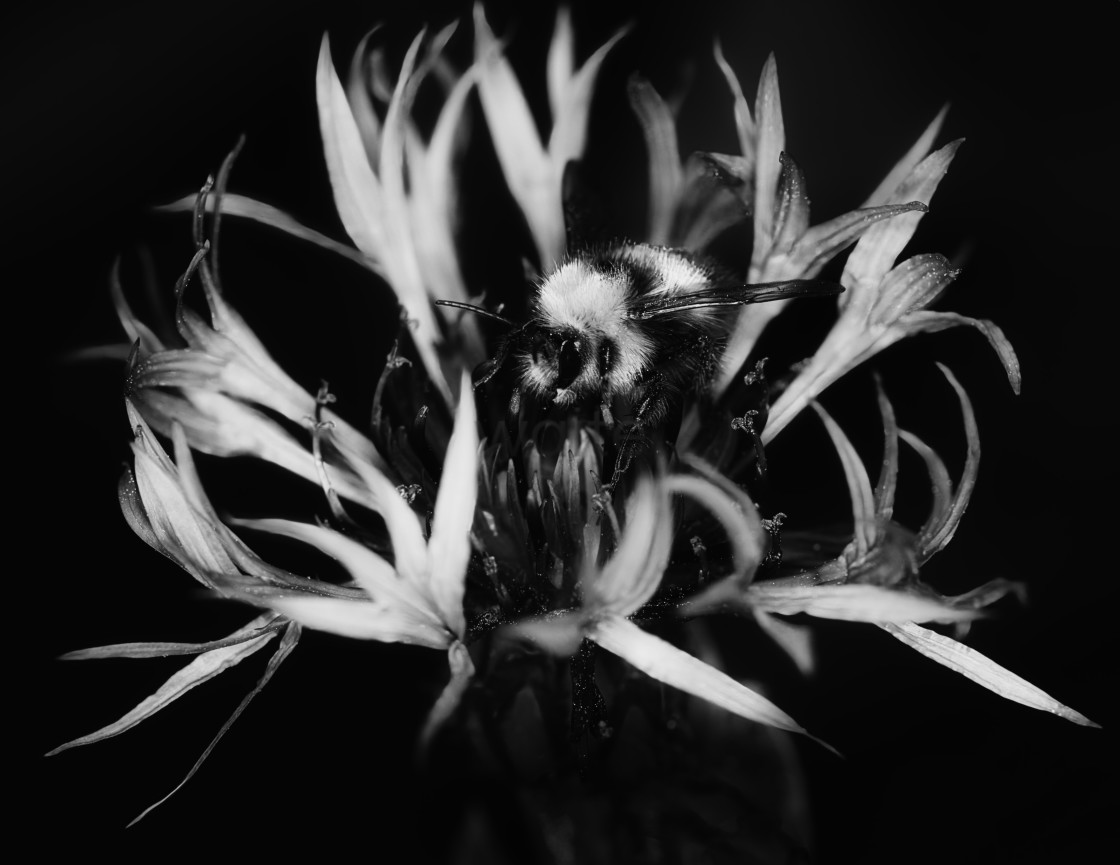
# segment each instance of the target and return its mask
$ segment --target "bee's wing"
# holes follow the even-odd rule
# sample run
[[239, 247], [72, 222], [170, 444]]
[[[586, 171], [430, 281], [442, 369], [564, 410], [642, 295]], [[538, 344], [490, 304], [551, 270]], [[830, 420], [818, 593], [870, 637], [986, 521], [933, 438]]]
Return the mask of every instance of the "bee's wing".
[[646, 296], [640, 301], [633, 303], [629, 311], [629, 317], [635, 319], [649, 319], [693, 309], [732, 306], [797, 298], [836, 295], [844, 290], [840, 284], [817, 280], [790, 280], [777, 282], [753, 284], [738, 283], [721, 285], [708, 285], [695, 291], [681, 290], [669, 295]]

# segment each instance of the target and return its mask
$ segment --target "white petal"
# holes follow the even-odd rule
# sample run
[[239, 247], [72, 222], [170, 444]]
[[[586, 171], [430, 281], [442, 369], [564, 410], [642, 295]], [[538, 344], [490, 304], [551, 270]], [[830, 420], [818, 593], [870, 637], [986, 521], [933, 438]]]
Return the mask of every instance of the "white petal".
[[706, 700], [739, 716], [787, 731], [810, 735], [787, 714], [766, 698], [736, 681], [722, 672], [620, 617], [610, 616], [599, 621], [589, 630], [588, 637], [606, 649], [622, 658], [655, 679]]
[[682, 172], [674, 119], [670, 109], [647, 80], [636, 76], [631, 78], [628, 87], [629, 102], [641, 125], [648, 153], [649, 173], [649, 243], [656, 245], [667, 245], [670, 241], [678, 198], [682, 183]]
[[[911, 211], [877, 223], [864, 234], [847, 260], [841, 281], [848, 289], [842, 299], [845, 304], [861, 311], [870, 307], [882, 278], [890, 269], [906, 244], [912, 237], [923, 214], [919, 211]], [[914, 200], [929, 203], [961, 144], [961, 140], [957, 140], [936, 151], [916, 166], [904, 182], [898, 186], [887, 203], [901, 203]]]
[[780, 97], [776, 61], [772, 53], [767, 59], [761, 74], [757, 95], [755, 115], [757, 126], [757, 158], [755, 170], [754, 227], [754, 243], [749, 281], [754, 282], [759, 281], [757, 274], [771, 245], [773, 238], [773, 222], [778, 182], [781, 170], [780, 155], [785, 148], [784, 126]]
[[737, 76], [725, 58], [718, 37], [714, 44], [714, 55], [717, 63], [726, 80], [734, 100], [734, 113], [741, 154], [745, 161], [748, 173], [752, 178], [756, 156], [756, 147], [755, 142], [757, 131], [750, 109]]
[[818, 586], [768, 586], [764, 583], [758, 583], [749, 590], [748, 601], [768, 612], [783, 615], [807, 614], [820, 618], [847, 621], [879, 623], [903, 623], [913, 621], [946, 623], [973, 620], [981, 614], [976, 610], [954, 608], [937, 599], [869, 584], [822, 585]]
[[238, 520], [237, 525], [295, 539], [311, 545], [338, 561], [376, 604], [411, 609], [415, 616], [426, 619], [434, 626], [441, 626], [442, 622], [436, 611], [432, 609], [425, 596], [398, 576], [392, 565], [365, 546], [333, 530], [321, 526], [280, 519]]
[[873, 207], [885, 204], [891, 200], [898, 187], [911, 173], [916, 165], [925, 158], [937, 137], [949, 108], [947, 103], [940, 110], [908, 152], [893, 168], [861, 207]]
[[877, 527], [875, 502], [869, 478], [862, 461], [848, 438], [839, 426], [819, 404], [815, 402], [811, 405], [820, 417], [825, 426], [841, 460], [849, 489], [853, 514], [855, 550], [857, 556], [862, 557], [875, 545], [877, 534]]
[[429, 543], [431, 593], [449, 628], [461, 639], [464, 635], [463, 599], [466, 574], [471, 555], [470, 532], [473, 523], [478, 485], [479, 442], [474, 394], [469, 373], [463, 372], [460, 387], [460, 399], [453, 430], [445, 455], [443, 470], [436, 499]]
[[[365, 268], [382, 273], [381, 265], [361, 252], [332, 239], [300, 223], [290, 215], [272, 206], [241, 195], [226, 192], [220, 200], [222, 216], [235, 216], [249, 219], [285, 232], [295, 237], [309, 242], [349, 259]], [[156, 211], [177, 212], [182, 211], [193, 212], [196, 205], [196, 195], [191, 195], [165, 205], [157, 207]], [[208, 198], [206, 207], [213, 213], [215, 198]]]
[[450, 645], [448, 655], [450, 674], [450, 680], [431, 709], [420, 734], [420, 747], [425, 748], [439, 728], [451, 717], [458, 706], [475, 672], [474, 665], [466, 648], [462, 642], [456, 641]]
[[452, 638], [443, 628], [434, 626], [400, 610], [379, 605], [374, 602], [294, 594], [284, 596], [270, 596], [259, 601], [306, 627], [356, 639], [375, 640], [385, 642], [398, 642], [435, 648], [444, 648], [450, 644]]
[[342, 224], [359, 250], [379, 268], [383, 269], [387, 253], [381, 188], [367, 157], [364, 144], [331, 57], [328, 36], [324, 34], [319, 57], [316, 80], [318, 109], [325, 156], [335, 202]]
[[738, 581], [749, 581], [764, 555], [765, 533], [752, 502], [746, 509], [737, 503], [731, 496], [709, 480], [687, 475], [675, 475], [665, 479], [665, 486], [671, 492], [689, 496], [705, 507], [723, 527], [731, 544], [734, 567], [732, 578]]
[[1074, 710], [1062, 704], [1035, 686], [976, 651], [952, 639], [912, 623], [900, 625], [882, 625], [891, 635], [933, 660], [961, 674], [1005, 698], [1029, 707], [1052, 713], [1080, 725], [1094, 727], [1100, 726]]
[[501, 48], [487, 22], [481, 2], [474, 7], [476, 65], [480, 98], [497, 156], [510, 191], [525, 217], [536, 244], [542, 268], [547, 270], [562, 256], [565, 242], [558, 175], [543, 146], [534, 119], [511, 67], [501, 54]]
[[584, 607], [591, 614], [610, 613], [626, 615], [635, 611], [654, 594], [667, 565], [673, 537], [671, 521], [672, 513], [665, 485], [643, 477], [626, 504], [627, 521], [614, 554], [597, 575], [584, 578]]
[[[197, 657], [167, 680], [155, 693], [148, 697], [117, 721], [89, 734], [70, 741], [49, 752], [48, 757], [70, 748], [95, 742], [121, 734], [169, 705], [188, 691], [214, 677], [248, 657], [261, 648], [275, 636], [276, 631], [268, 631], [257, 637], [222, 648], [209, 651]], [[275, 617], [269, 613], [258, 617], [234, 633], [231, 637], [237, 637], [261, 629]]]

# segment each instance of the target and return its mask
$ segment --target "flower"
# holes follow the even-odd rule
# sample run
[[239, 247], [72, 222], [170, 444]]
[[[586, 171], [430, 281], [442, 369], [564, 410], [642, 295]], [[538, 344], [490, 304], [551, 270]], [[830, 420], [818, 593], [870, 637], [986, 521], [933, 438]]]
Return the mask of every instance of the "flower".
[[[196, 253], [176, 287], [178, 346], [170, 347], [134, 315], [121, 290], [114, 291], [118, 315], [134, 346], [128, 365], [127, 409], [134, 434], [134, 466], [121, 485], [121, 506], [135, 532], [215, 594], [258, 608], [256, 617], [226, 638], [202, 644], [127, 644], [75, 652], [73, 658], [194, 654], [198, 657], [120, 721], [61, 746], [58, 751], [118, 734], [283, 635], [255, 695], [308, 629], [447, 652], [450, 675], [420, 737], [426, 744], [493, 681], [498, 707], [514, 703], [519, 692], [501, 678], [525, 657], [569, 664], [573, 723], [585, 734], [578, 762], [583, 766], [607, 729], [592, 644], [652, 678], [748, 720], [808, 736], [806, 729], [764, 694], [672, 642], [681, 621], [728, 609], [749, 616], [806, 670], [812, 661], [801, 627], [778, 618], [797, 614], [875, 623], [904, 643], [1008, 698], [1088, 726], [1092, 722], [960, 642], [919, 626], [931, 622], [962, 628], [1016, 586], [1000, 579], [958, 597], [944, 597], [919, 579], [920, 568], [949, 542], [968, 503], [979, 459], [978, 432], [967, 395], [946, 367], [941, 367], [961, 404], [970, 453], [955, 490], [940, 458], [915, 435], [898, 429], [885, 392], [879, 396], [885, 439], [883, 467], [874, 491], [856, 449], [816, 399], [839, 378], [905, 336], [967, 323], [987, 335], [1017, 391], [1020, 373], [1013, 349], [994, 323], [926, 309], [959, 274], [941, 255], [919, 254], [896, 264], [960, 145], [957, 141], [930, 154], [943, 112], [861, 208], [812, 227], [803, 174], [787, 154], [776, 64], [772, 56], [763, 69], [753, 115], [719, 46], [714, 55], [734, 98], [739, 155], [703, 154], [681, 166], [671, 109], [647, 81], [633, 78], [628, 92], [651, 158], [648, 243], [674, 245], [697, 257], [750, 214], [749, 283], [816, 279], [832, 259], [854, 244], [842, 271], [838, 321], [810, 359], [772, 390], [763, 363], [752, 356], [759, 336], [786, 301], [743, 306], [700, 389], [682, 394], [680, 431], [614, 423], [610, 414], [522, 398], [514, 370], [501, 367], [511, 341], [461, 312], [465, 306], [515, 328], [465, 277], [457, 243], [459, 168], [470, 95], [476, 91], [498, 165], [532, 238], [537, 286], [566, 258], [564, 171], [584, 153], [591, 99], [599, 69], [625, 31], [619, 31], [575, 70], [573, 29], [565, 11], [558, 16], [547, 63], [552, 125], [544, 145], [517, 78], [479, 5], [475, 8], [472, 62], [460, 73], [450, 58], [453, 28], [414, 38], [393, 82], [363, 41], [344, 87], [324, 36], [316, 76], [320, 127], [333, 198], [353, 250], [273, 208], [226, 191], [235, 152], [200, 194], [169, 206], [194, 213]], [[402, 327], [377, 384], [368, 428], [347, 421], [325, 384], [314, 396], [284, 372], [224, 296], [215, 251], [222, 214], [253, 219], [345, 255], [391, 285], [401, 306]], [[781, 516], [762, 518], [753, 488], [766, 472], [766, 446], [810, 405], [819, 413], [844, 467], [853, 506], [853, 534], [839, 555], [791, 573], [780, 555]], [[321, 523], [277, 518], [222, 518], [204, 491], [191, 452], [262, 460], [313, 486]], [[932, 515], [917, 533], [892, 521], [900, 438], [923, 458], [933, 482]], [[235, 530], [293, 538], [342, 565], [339, 581], [293, 573], [256, 555]], [[441, 101], [430, 131], [417, 118], [420, 93], [434, 87]], [[196, 312], [185, 296], [197, 275], [210, 316]], [[637, 388], [621, 400], [650, 399]], [[173, 460], [156, 436], [172, 441]]]

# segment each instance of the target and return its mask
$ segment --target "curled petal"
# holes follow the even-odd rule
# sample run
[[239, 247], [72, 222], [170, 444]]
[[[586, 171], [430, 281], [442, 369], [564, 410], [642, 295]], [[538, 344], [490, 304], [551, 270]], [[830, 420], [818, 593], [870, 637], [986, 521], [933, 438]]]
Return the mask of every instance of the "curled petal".
[[974, 412], [970, 401], [964, 389], [946, 366], [938, 362], [938, 366], [956, 392], [961, 406], [968, 448], [965, 465], [955, 493], [942, 522], [935, 528], [930, 536], [920, 538], [920, 553], [924, 559], [928, 559], [945, 547], [951, 540], [967, 507], [977, 476], [980, 454], [979, 434]]
[[[856, 241], [875, 224], [910, 212], [927, 212], [928, 208], [921, 202], [914, 201], [905, 203], [854, 210], [810, 228], [797, 240], [789, 254], [789, 273], [805, 278], [817, 277], [824, 266], [843, 250]], [[846, 304], [846, 298], [843, 294], [837, 299], [842, 309]]]
[[848, 438], [832, 418], [819, 404], [814, 402], [812, 406], [824, 424], [841, 460], [847, 481], [853, 509], [855, 556], [861, 559], [875, 545], [877, 537], [876, 505], [868, 476], [862, 461]]
[[878, 376], [876, 376], [877, 397], [884, 429], [884, 443], [882, 463], [879, 477], [874, 493], [875, 510], [877, 519], [880, 523], [888, 523], [893, 515], [898, 466], [899, 448], [899, 432], [895, 418], [893, 407], [886, 395]]
[[772, 252], [788, 252], [809, 227], [810, 207], [803, 172], [787, 154], [780, 153], [781, 171], [777, 188], [773, 228], [774, 236]]
[[765, 533], [752, 502], [749, 508], [744, 508], [726, 492], [708, 479], [683, 475], [675, 475], [666, 479], [665, 484], [669, 491], [692, 498], [705, 507], [722, 525], [731, 544], [734, 569], [731, 578], [741, 584], [749, 581], [765, 554]]
[[892, 636], [929, 658], [961, 674], [1002, 697], [1032, 708], [1052, 713], [1076, 724], [1092, 727], [1100, 726], [1078, 712], [1059, 702], [1035, 686], [975, 650], [947, 637], [913, 623], [881, 625]]
[[897, 324], [907, 335], [923, 332], [936, 332], [958, 326], [969, 326], [976, 329], [985, 336], [997, 354], [1004, 368], [1013, 392], [1019, 394], [1021, 387], [1021, 372], [1018, 358], [1009, 341], [998, 326], [988, 320], [976, 319], [951, 312], [922, 310], [909, 313]]
[[769, 700], [715, 668], [618, 616], [610, 616], [595, 622], [587, 636], [610, 652], [617, 655], [653, 678], [712, 703], [741, 717], [791, 732], [807, 735], [831, 751], [832, 747], [812, 736], [792, 718]]
[[627, 522], [615, 553], [598, 574], [585, 579], [584, 606], [588, 613], [628, 615], [636, 610], [654, 594], [667, 565], [672, 543], [671, 512], [666, 486], [644, 477], [626, 504]]

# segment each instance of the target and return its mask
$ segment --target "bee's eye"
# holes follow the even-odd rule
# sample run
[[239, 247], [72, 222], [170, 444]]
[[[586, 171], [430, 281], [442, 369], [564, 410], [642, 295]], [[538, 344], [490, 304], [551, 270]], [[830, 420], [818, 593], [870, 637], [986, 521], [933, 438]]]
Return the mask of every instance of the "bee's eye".
[[558, 372], [556, 386], [562, 388], [567, 387], [580, 373], [582, 366], [582, 358], [579, 351], [580, 341], [568, 339], [562, 342], [559, 354]]

